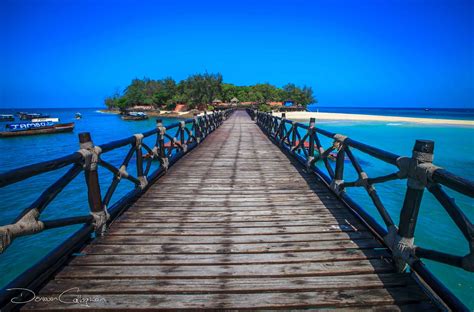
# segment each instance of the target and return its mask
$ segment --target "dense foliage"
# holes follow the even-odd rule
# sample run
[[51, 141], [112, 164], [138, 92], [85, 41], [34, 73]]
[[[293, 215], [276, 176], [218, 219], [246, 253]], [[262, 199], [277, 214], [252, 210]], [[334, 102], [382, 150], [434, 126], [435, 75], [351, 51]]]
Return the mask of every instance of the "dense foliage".
[[190, 108], [194, 108], [201, 104], [205, 105], [210, 104], [216, 99], [226, 102], [230, 102], [235, 97], [240, 102], [254, 102], [260, 105], [264, 105], [269, 102], [291, 100], [297, 103], [305, 106], [316, 101], [311, 87], [304, 86], [301, 88], [291, 83], [279, 88], [268, 83], [258, 84], [247, 86], [238, 86], [228, 83], [224, 83], [222, 75], [219, 73], [215, 74], [205, 73], [192, 75], [178, 83], [173, 79], [169, 77], [159, 80], [153, 80], [148, 78], [132, 80], [131, 84], [125, 89], [123, 93], [118, 92], [112, 96], [106, 98], [105, 103], [108, 108], [115, 108], [124, 109], [138, 105], [150, 105], [156, 108], [161, 108], [165, 107], [169, 109], [173, 108], [177, 103], [186, 103]]

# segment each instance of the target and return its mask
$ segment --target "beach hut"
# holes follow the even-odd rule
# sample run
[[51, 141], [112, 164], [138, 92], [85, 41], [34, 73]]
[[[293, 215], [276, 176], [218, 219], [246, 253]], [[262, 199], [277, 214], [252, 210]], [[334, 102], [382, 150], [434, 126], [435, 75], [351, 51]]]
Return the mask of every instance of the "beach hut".
[[283, 112], [298, 111], [305, 111], [306, 109], [305, 107], [296, 103], [296, 101], [292, 100], [286, 100], [284, 101], [283, 101], [281, 106], [279, 109], [279, 111]]
[[240, 101], [235, 97], [233, 97], [230, 102], [232, 106], [236, 106], [238, 105]]
[[282, 102], [274, 101], [270, 101], [272, 102], [268, 102], [266, 103], [272, 107], [277, 107], [282, 106]]
[[212, 102], [213, 105], [216, 106], [221, 105], [223, 102], [222, 101], [218, 99], [214, 99]]

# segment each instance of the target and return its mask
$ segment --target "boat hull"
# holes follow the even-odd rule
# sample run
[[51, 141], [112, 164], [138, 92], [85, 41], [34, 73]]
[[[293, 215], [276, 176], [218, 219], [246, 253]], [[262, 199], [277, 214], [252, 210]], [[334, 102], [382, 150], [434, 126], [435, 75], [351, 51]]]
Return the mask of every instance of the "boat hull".
[[7, 137], [26, 136], [30, 135], [49, 134], [60, 133], [69, 132], [73, 131], [74, 127], [74, 123], [69, 123], [65, 124], [59, 124], [49, 127], [35, 129], [18, 131], [10, 131], [0, 132], [0, 138], [3, 137]]
[[121, 119], [124, 120], [144, 120], [148, 119], [148, 116], [122, 116]]

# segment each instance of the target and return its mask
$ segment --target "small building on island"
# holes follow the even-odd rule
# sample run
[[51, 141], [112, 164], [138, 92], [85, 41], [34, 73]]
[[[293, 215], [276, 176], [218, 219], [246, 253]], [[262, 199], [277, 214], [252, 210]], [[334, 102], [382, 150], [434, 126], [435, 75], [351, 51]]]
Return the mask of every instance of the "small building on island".
[[236, 106], [241, 102], [235, 97], [233, 97], [230, 102], [231, 104], [231, 106]]
[[218, 99], [214, 99], [212, 102], [212, 103], [214, 106], [218, 106], [222, 104], [223, 103], [222, 101]]
[[184, 112], [188, 110], [188, 106], [186, 104], [180, 103], [181, 104], [176, 104], [176, 105], [173, 111], [176, 112]]
[[306, 111], [306, 108], [302, 105], [296, 103], [296, 101], [289, 99], [284, 101], [283, 101], [281, 106], [279, 109], [280, 112], [303, 111]]
[[276, 101], [270, 101], [272, 102], [267, 102], [268, 105], [272, 107], [278, 107], [282, 106], [282, 102]]

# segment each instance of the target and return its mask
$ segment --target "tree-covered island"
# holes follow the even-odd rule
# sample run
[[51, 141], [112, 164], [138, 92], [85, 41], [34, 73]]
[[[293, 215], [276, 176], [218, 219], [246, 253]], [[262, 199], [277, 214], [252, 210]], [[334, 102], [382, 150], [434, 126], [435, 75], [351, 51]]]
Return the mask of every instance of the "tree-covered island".
[[140, 79], [133, 79], [130, 85], [122, 92], [117, 92], [104, 100], [108, 109], [123, 111], [138, 106], [148, 106], [154, 109], [173, 110], [177, 104], [185, 104], [188, 109], [212, 109], [216, 102], [229, 103], [234, 102], [258, 105], [261, 110], [269, 110], [269, 105], [276, 102], [291, 101], [297, 105], [304, 106], [316, 102], [312, 88], [307, 86], [299, 87], [292, 83], [285, 84], [281, 89], [268, 83], [262, 83], [246, 86], [239, 86], [229, 83], [225, 83], [221, 74], [204, 73], [192, 75], [181, 81], [177, 82], [172, 78], [168, 77], [158, 80], [146, 78]]

